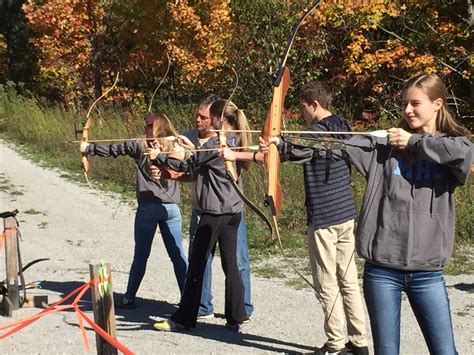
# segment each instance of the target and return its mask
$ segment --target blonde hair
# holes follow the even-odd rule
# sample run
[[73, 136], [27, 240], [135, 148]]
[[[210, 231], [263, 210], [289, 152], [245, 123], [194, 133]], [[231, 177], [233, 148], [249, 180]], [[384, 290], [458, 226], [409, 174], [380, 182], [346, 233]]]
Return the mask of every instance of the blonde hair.
[[[163, 113], [157, 113], [149, 112], [144, 120], [153, 119], [152, 138], [161, 138], [171, 136], [178, 137], [178, 133], [167, 116]], [[174, 141], [161, 140], [160, 142], [163, 151], [172, 151], [174, 146]], [[146, 147], [147, 145], [146, 139], [144, 143]]]
[[[459, 124], [455, 119], [447, 107], [447, 89], [441, 78], [436, 74], [420, 74], [407, 80], [404, 84], [402, 91], [402, 96], [409, 89], [415, 87], [421, 89], [425, 95], [427, 95], [432, 102], [439, 98], [442, 98], [443, 103], [437, 114], [436, 121], [436, 127], [437, 131], [444, 133], [450, 136], [469, 136], [470, 133], [468, 129]], [[413, 131], [408, 125], [407, 121], [403, 120], [400, 124], [400, 127], [408, 131]]]
[[[216, 101], [211, 105], [210, 110], [210, 116], [214, 123], [216, 123], [215, 127], [219, 126], [218, 125], [218, 121], [222, 116], [234, 130], [238, 130], [249, 131], [250, 129], [247, 119], [243, 111], [241, 110], [231, 101], [221, 99]], [[251, 142], [251, 136], [250, 132], [236, 132], [237, 140], [237, 145], [241, 147], [248, 147]], [[244, 169], [248, 169], [251, 163], [247, 161], [243, 163]], [[240, 151], [248, 151], [248, 148], [241, 148]]]

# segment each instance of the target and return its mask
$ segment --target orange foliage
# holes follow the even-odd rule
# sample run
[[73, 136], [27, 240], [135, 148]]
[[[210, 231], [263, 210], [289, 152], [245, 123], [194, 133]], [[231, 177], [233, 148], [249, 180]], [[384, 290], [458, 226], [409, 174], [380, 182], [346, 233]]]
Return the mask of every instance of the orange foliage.
[[[24, 4], [23, 9], [29, 22], [29, 25], [37, 35], [32, 44], [38, 49], [40, 60], [40, 80], [44, 87], [62, 91], [66, 101], [73, 101], [77, 89], [84, 91], [84, 87], [92, 87], [88, 83], [91, 79], [91, 37], [95, 36], [103, 30], [102, 24], [105, 14], [104, 8], [96, 1], [66, 0], [51, 0], [37, 6], [31, 2]], [[88, 89], [87, 93], [92, 95], [92, 90]]]
[[172, 28], [164, 42], [171, 56], [180, 68], [179, 84], [185, 85], [190, 82], [199, 85], [205, 85], [213, 76], [208, 73], [219, 68], [228, 60], [226, 52], [226, 44], [232, 33], [232, 23], [230, 17], [228, 0], [220, 0], [206, 1], [207, 10], [205, 16], [199, 16], [196, 10], [198, 6], [203, 7], [202, 1], [194, 5], [190, 5], [187, 0], [181, 0], [174, 2], [168, 2], [167, 7], [172, 23]]

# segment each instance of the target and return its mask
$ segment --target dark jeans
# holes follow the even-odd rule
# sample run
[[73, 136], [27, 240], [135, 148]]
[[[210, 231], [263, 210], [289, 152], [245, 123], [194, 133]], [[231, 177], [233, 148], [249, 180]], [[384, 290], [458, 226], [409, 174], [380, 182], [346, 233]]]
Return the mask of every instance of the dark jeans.
[[206, 262], [210, 254], [215, 251], [216, 243], [218, 242], [223, 270], [225, 275], [225, 317], [228, 323], [241, 323], [248, 318], [245, 310], [243, 297], [244, 293], [243, 286], [237, 264], [236, 250], [237, 244], [237, 232], [241, 217], [241, 213], [222, 215], [212, 215], [203, 213], [200, 220], [194, 240], [189, 261], [189, 266], [184, 289], [178, 310], [171, 316], [171, 320], [183, 325], [190, 327], [195, 327], [200, 303], [204, 271], [206, 266]]
[[185, 277], [187, 272], [188, 262], [182, 246], [182, 220], [181, 213], [178, 206], [173, 203], [168, 204], [156, 203], [139, 203], [135, 218], [134, 234], [135, 242], [134, 255], [130, 271], [127, 289], [125, 297], [130, 300], [134, 300], [137, 292], [146, 270], [146, 266], [151, 250], [152, 244], [157, 227], [159, 226], [160, 231], [165, 247], [173, 265], [175, 276], [181, 293], [184, 288]]

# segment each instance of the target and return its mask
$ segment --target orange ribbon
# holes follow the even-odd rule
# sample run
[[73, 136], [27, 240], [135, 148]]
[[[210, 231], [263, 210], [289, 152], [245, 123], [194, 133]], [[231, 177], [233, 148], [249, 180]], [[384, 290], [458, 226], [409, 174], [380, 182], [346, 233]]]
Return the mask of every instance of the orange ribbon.
[[[72, 291], [60, 300], [54, 303], [47, 308], [34, 315], [5, 324], [0, 326], [0, 330], [5, 330], [14, 327], [14, 328], [0, 335], [0, 340], [5, 338], [19, 331], [44, 316], [61, 311], [73, 308], [76, 313], [78, 319], [78, 323], [81, 330], [82, 340], [87, 351], [90, 351], [90, 347], [83, 321], [84, 320], [101, 336], [109, 343], [118, 350], [127, 355], [131, 355], [135, 353], [129, 349], [114, 338], [87, 316], [79, 307], [78, 303], [86, 292], [94, 285], [99, 283], [101, 279], [97, 278], [86, 283]], [[76, 294], [76, 296], [70, 305], [60, 305], [63, 303]], [[109, 276], [107, 281], [111, 281], [111, 277]]]
[[4, 242], [6, 239], [7, 235], [11, 234], [12, 233], [17, 231], [16, 227], [14, 227], [12, 228], [7, 229], [1, 234], [0, 235], [0, 250], [3, 246]]

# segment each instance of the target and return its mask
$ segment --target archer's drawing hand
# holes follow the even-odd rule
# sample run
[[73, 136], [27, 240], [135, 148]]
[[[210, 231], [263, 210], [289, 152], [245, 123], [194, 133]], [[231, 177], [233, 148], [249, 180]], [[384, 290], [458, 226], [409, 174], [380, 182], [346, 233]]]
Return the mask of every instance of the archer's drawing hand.
[[235, 152], [228, 148], [223, 148], [219, 149], [219, 155], [226, 161], [235, 161], [237, 157]]
[[148, 148], [147, 151], [147, 155], [148, 155], [150, 160], [154, 160], [156, 159], [158, 155], [161, 151], [160, 147], [156, 147], [158, 148]]
[[90, 145], [90, 143], [86, 142], [81, 142], [80, 145], [80, 152], [82, 153], [86, 153], [88, 149], [88, 148]]
[[407, 148], [409, 139], [413, 135], [403, 129], [399, 128], [391, 128], [387, 130], [388, 134], [388, 138], [389, 144], [390, 144], [395, 148], [399, 149], [403, 149]]
[[195, 148], [194, 144], [192, 143], [190, 139], [185, 136], [181, 135], [180, 134], [177, 138], [177, 140], [180, 146], [187, 150], [194, 150]]

